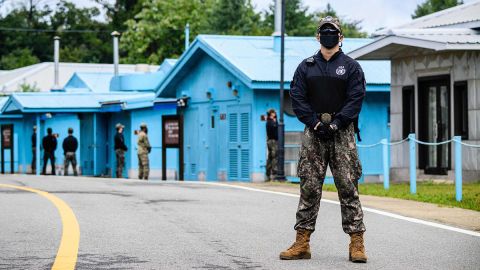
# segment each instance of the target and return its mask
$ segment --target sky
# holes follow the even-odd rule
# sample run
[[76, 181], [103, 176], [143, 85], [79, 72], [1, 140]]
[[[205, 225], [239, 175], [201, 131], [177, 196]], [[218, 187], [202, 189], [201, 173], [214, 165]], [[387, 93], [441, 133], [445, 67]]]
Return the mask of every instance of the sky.
[[[360, 20], [361, 24], [362, 30], [372, 33], [379, 28], [389, 28], [407, 23], [411, 20], [411, 15], [415, 10], [417, 5], [424, 2], [426, 0], [303, 0], [304, 5], [308, 7], [311, 12], [324, 10], [329, 2], [335, 11], [343, 18], [350, 20]], [[269, 5], [274, 0], [251, 0], [257, 11], [267, 10]], [[6, 0], [5, 4], [0, 9], [0, 13], [5, 13], [13, 3], [26, 2], [26, 0]], [[70, 0], [81, 6], [95, 6], [96, 4], [91, 0]], [[58, 0], [36, 0], [44, 4], [54, 5]], [[464, 0], [465, 4], [474, 0]], [[106, 0], [112, 2], [115, 0]]]

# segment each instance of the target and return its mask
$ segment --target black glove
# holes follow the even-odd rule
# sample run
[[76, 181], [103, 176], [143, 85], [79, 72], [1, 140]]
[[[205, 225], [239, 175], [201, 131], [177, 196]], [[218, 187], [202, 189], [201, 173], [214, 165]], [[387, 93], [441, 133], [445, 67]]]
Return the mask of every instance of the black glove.
[[321, 123], [317, 125], [316, 129], [313, 130], [315, 135], [316, 136], [322, 140], [328, 140], [333, 138], [333, 133], [330, 128], [330, 127], [320, 122]]

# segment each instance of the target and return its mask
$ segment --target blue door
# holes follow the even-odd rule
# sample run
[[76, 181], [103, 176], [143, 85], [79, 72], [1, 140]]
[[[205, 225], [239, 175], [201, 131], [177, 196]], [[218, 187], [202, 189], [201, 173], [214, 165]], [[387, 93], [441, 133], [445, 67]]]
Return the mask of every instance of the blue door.
[[199, 133], [198, 108], [191, 107], [184, 111], [184, 180], [197, 180], [198, 161], [197, 150], [199, 146], [200, 146], [198, 142], [199, 138]]
[[217, 180], [218, 162], [217, 158], [218, 158], [218, 129], [219, 131], [218, 122], [219, 118], [218, 117], [218, 109], [219, 108], [215, 107], [211, 109], [210, 108], [210, 112], [208, 116], [208, 140], [207, 149], [208, 153], [207, 176], [207, 180]]
[[249, 180], [250, 178], [250, 105], [241, 105], [239, 106], [229, 106], [228, 109], [229, 142], [228, 153], [229, 160], [228, 167], [228, 180]]
[[81, 141], [80, 148], [80, 155], [81, 157], [79, 165], [81, 166], [81, 171], [82, 175], [93, 175], [94, 153], [94, 146], [95, 148], [93, 137], [94, 136], [93, 131], [93, 114], [83, 114], [80, 120], [80, 137]]

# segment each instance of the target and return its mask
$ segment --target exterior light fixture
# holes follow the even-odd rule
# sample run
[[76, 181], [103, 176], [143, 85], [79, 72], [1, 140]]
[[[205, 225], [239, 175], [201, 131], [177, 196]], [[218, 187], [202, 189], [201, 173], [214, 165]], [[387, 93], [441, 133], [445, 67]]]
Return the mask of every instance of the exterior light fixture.
[[232, 88], [232, 84], [233, 85], [231, 81], [228, 81], [227, 83], [227, 87], [230, 88]]

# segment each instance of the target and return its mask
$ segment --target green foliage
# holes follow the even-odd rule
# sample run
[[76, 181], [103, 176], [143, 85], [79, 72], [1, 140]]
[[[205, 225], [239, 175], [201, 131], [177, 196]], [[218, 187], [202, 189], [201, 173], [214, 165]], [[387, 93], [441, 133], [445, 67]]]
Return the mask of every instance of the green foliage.
[[413, 19], [417, 18], [436, 12], [452, 7], [462, 4], [463, 4], [463, 1], [453, 0], [427, 0], [423, 3], [418, 5], [412, 16]]
[[39, 59], [34, 55], [32, 54], [32, 50], [24, 48], [25, 49], [16, 49], [14, 50], [10, 53], [1, 57], [0, 60], [0, 69], [2, 69], [6, 70], [19, 68], [25, 66], [34, 64], [39, 63]]
[[21, 83], [18, 90], [21, 92], [36, 92], [40, 91], [35, 82], [33, 85], [32, 85], [25, 83]]
[[[271, 35], [274, 29], [274, 0], [267, 11], [256, 12], [250, 0], [92, 0], [102, 6], [107, 20], [101, 20], [102, 13], [97, 7], [87, 8], [77, 7], [74, 1], [60, 0], [53, 9], [47, 5], [40, 7], [41, 1], [36, 1], [37, 5], [20, 5], [4, 16], [0, 15], [0, 41], [0, 69], [8, 69], [45, 61], [53, 61], [53, 36], [61, 36], [60, 58], [61, 62], [112, 63], [112, 38], [110, 34], [115, 30], [122, 32], [120, 47], [120, 58], [122, 63], [144, 63], [159, 64], [167, 57], [178, 57], [184, 50], [184, 30], [186, 23], [190, 24], [192, 39], [199, 34], [260, 35]], [[311, 13], [301, 0], [286, 0], [286, 33], [291, 36], [314, 36], [319, 18], [327, 15], [338, 16], [329, 4], [323, 12]], [[367, 34], [361, 31], [358, 21], [352, 21], [342, 18], [344, 35], [348, 37], [363, 37]], [[28, 29], [28, 31], [8, 30], [13, 28], [18, 29]]]
[[260, 27], [261, 18], [260, 14], [256, 13], [252, 5], [250, 0], [215, 0], [213, 3], [212, 13], [208, 15], [210, 27], [209, 32], [219, 34], [242, 35], [258, 35], [263, 34], [261, 26]]
[[127, 21], [127, 31], [123, 34], [121, 42], [121, 48], [127, 52], [127, 57], [122, 61], [127, 63], [140, 62], [157, 64], [167, 57], [178, 57], [184, 50], [184, 29], [186, 24], [190, 23], [191, 35], [193, 37], [201, 33], [208, 32], [208, 15], [211, 14], [213, 0], [156, 0], [145, 2], [141, 11], [132, 19]]
[[350, 38], [363, 38], [367, 37], [367, 33], [363, 31], [361, 31], [361, 27], [358, 25], [362, 22], [357, 20], [352, 21], [338, 15], [336, 11], [332, 8], [330, 4], [327, 4], [327, 6], [325, 10], [315, 14], [316, 20], [319, 21], [321, 17], [322, 18], [328, 16], [336, 17], [340, 19], [342, 31], [344, 36]]
[[[316, 30], [317, 22], [314, 15], [308, 12], [308, 7], [303, 6], [302, 0], [289, 0], [285, 2], [285, 32], [290, 36], [314, 36]], [[265, 12], [265, 20], [263, 26], [269, 34], [273, 31], [274, 27], [275, 0], [273, 0], [269, 7], [269, 10]]]

